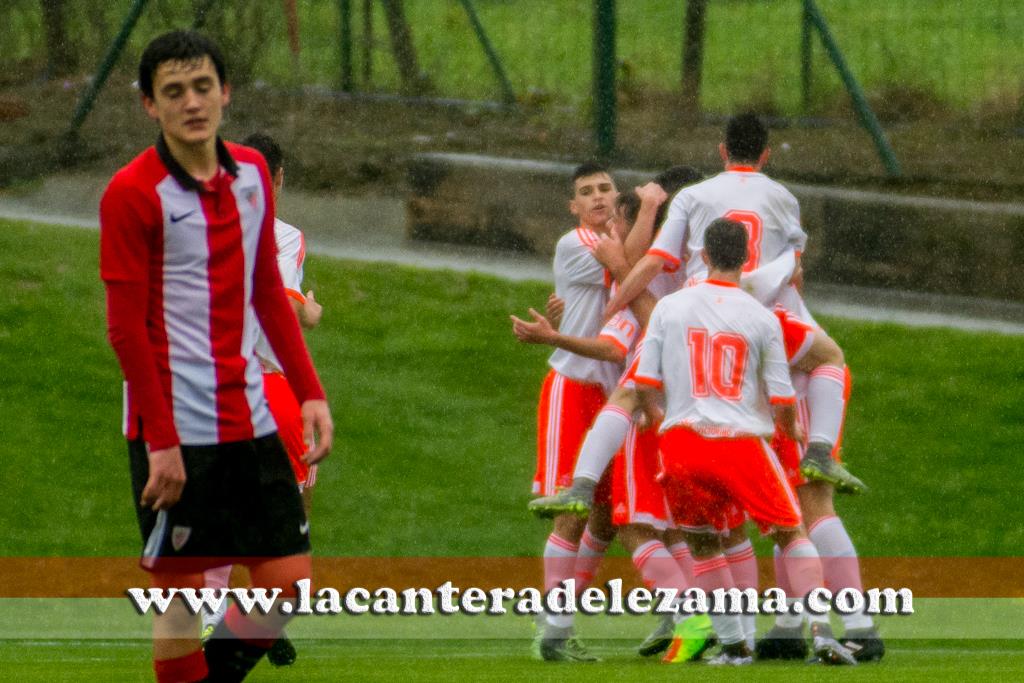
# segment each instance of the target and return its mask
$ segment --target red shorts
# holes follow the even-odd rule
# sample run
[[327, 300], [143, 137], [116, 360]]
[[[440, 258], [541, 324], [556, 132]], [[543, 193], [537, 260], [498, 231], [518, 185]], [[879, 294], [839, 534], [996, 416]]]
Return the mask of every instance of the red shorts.
[[664, 491], [658, 481], [661, 467], [658, 455], [659, 434], [655, 428], [639, 431], [631, 424], [623, 449], [618, 452], [613, 461], [612, 498], [613, 515], [612, 519], [613, 525], [642, 524], [661, 530], [673, 526]]
[[696, 531], [715, 532], [728, 528], [732, 504], [744, 510], [763, 532], [776, 528], [792, 528], [801, 525], [801, 515], [797, 499], [778, 461], [763, 439], [753, 437], [733, 439], [708, 439], [688, 429], [676, 427], [663, 434], [660, 446], [663, 469], [662, 481], [676, 525]]
[[301, 459], [307, 451], [303, 436], [303, 425], [300, 407], [284, 375], [280, 373], [273, 372], [263, 374], [264, 389], [269, 408], [278, 426], [278, 433], [287, 453], [298, 484], [305, 487], [312, 487], [315, 480], [315, 467], [311, 467]]
[[558, 488], [567, 488], [571, 483], [577, 456], [586, 434], [607, 399], [601, 385], [583, 383], [572, 380], [551, 370], [546, 377], [542, 386], [538, 412], [538, 444], [537, 467], [533, 483], [533, 493], [539, 495], [553, 495]]
[[786, 356], [791, 365], [800, 361], [810, 348], [814, 338], [815, 328], [811, 325], [802, 321], [796, 316], [780, 305], [776, 305], [773, 311], [779, 321], [783, 331], [783, 338]]

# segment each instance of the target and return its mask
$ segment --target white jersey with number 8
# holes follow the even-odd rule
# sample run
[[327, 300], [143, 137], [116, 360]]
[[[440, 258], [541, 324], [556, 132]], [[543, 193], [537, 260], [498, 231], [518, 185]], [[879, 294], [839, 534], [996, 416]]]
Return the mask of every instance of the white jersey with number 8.
[[665, 220], [648, 253], [659, 255], [667, 261], [666, 270], [673, 271], [685, 262], [687, 278], [706, 278], [706, 267], [699, 255], [704, 247], [704, 233], [709, 224], [719, 218], [726, 217], [744, 224], [749, 234], [748, 259], [743, 268], [745, 273], [777, 259], [788, 250], [803, 251], [807, 237], [800, 224], [799, 206], [795, 197], [779, 183], [748, 167], [734, 167], [705, 181], [683, 189], [672, 200]]
[[635, 379], [638, 384], [663, 388], [666, 400], [666, 414], [661, 428], [663, 432], [674, 426], [685, 426], [709, 438], [731, 438], [747, 436], [771, 437], [775, 429], [769, 404], [794, 404], [795, 397], [784, 349], [781, 327], [776, 317], [755, 299], [735, 285], [715, 280], [708, 280], [664, 298], [656, 305], [645, 336]]

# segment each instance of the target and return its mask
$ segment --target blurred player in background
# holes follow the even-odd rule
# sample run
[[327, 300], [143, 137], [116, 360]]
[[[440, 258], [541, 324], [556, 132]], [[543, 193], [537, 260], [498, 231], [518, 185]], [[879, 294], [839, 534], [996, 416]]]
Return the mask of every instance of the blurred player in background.
[[[316, 481], [317, 465], [309, 465], [303, 459], [309, 450], [304, 441], [300, 406], [283, 373], [280, 363], [261, 329], [255, 350], [263, 371], [264, 392], [271, 412], [278, 427], [278, 434], [286, 450], [302, 496], [307, 519], [310, 515], [312, 489]], [[302, 294], [303, 267], [306, 253], [304, 236], [298, 229], [275, 217], [274, 229], [278, 266], [286, 293], [302, 327], [311, 330], [318, 325], [322, 315], [322, 306], [316, 301], [312, 290]], [[260, 152], [266, 160], [273, 187], [273, 194], [276, 207], [284, 181], [283, 153], [279, 145], [268, 135], [256, 132], [243, 140], [243, 144]], [[289, 639], [283, 634], [267, 654], [268, 661], [276, 667], [294, 664], [296, 652]], [[232, 566], [228, 566], [207, 570], [204, 574], [207, 588], [228, 589]], [[227, 600], [215, 614], [203, 613], [203, 639], [209, 637], [227, 609]]]
[[[308, 525], [294, 478], [263, 393], [261, 368], [253, 350], [260, 325], [266, 334], [300, 403], [306, 440], [320, 439], [305, 460], [312, 465], [330, 453], [333, 431], [329, 408], [280, 278], [274, 249], [274, 200], [265, 160], [254, 150], [222, 141], [217, 134], [230, 93], [220, 50], [202, 34], [176, 30], [155, 39], [144, 49], [138, 69], [143, 108], [160, 129], [157, 141], [117, 173], [106, 189], [100, 205], [100, 272], [106, 288], [108, 333], [126, 380], [125, 422], [137, 516], [144, 544], [142, 563], [156, 588], [202, 588], [204, 570], [235, 562], [247, 565], [255, 587], [279, 588], [286, 600], [296, 597], [295, 581], [311, 577]], [[157, 681], [242, 680], [277, 639], [289, 617], [280, 613], [243, 615], [234, 605], [202, 649], [199, 619], [176, 599], [164, 613], [153, 617], [153, 663]]]
[[[799, 503], [766, 440], [778, 427], [795, 440], [799, 440], [793, 391], [778, 320], [755, 299], [740, 289], [741, 270], [747, 256], [748, 231], [737, 221], [718, 219], [707, 226], [705, 244], [700, 256], [708, 268], [706, 280], [659, 300], [648, 327], [634, 380], [641, 386], [641, 401], [651, 423], [661, 421], [663, 481], [675, 521], [685, 530], [694, 560], [694, 583], [707, 593], [736, 587], [721, 547], [720, 534], [733, 505], [739, 505], [781, 548], [796, 595], [805, 595], [824, 584], [820, 561], [801, 524]], [[722, 665], [751, 664], [753, 658], [738, 614], [710, 614], [723, 649], [708, 663]], [[832, 637], [827, 615], [810, 614], [815, 654], [826, 664], [857, 664], [852, 654]], [[664, 414], [653, 396], [664, 391]]]

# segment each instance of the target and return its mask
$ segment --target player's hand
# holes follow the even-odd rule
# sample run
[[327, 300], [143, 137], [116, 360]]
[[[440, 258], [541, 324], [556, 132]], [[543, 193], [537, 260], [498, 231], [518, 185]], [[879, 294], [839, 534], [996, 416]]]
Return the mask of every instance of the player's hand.
[[305, 295], [306, 301], [301, 307], [300, 322], [304, 328], [311, 329], [318, 325], [322, 317], [323, 308], [315, 299], [313, 291], [309, 290]]
[[668, 199], [668, 195], [662, 187], [655, 182], [651, 181], [644, 185], [635, 187], [635, 191], [642, 203], [652, 204], [655, 206], [660, 206]]
[[329, 455], [333, 444], [333, 423], [327, 402], [323, 400], [306, 400], [301, 407], [301, 412], [303, 424], [303, 438], [308, 450], [302, 461], [310, 465], [318, 463]]
[[650, 429], [656, 429], [664, 419], [664, 412], [657, 403], [651, 402], [643, 407], [637, 419], [637, 426], [640, 431], [646, 431]]
[[513, 325], [513, 333], [520, 342], [535, 344], [550, 344], [557, 334], [548, 320], [534, 309], [530, 307], [529, 312], [535, 322], [530, 322], [520, 319], [514, 315], [510, 315]]
[[623, 243], [617, 234], [613, 231], [607, 235], [599, 235], [594, 250], [595, 258], [610, 271], [615, 272], [628, 272], [629, 268], [628, 262], [625, 255], [625, 249]]
[[186, 481], [186, 475], [180, 446], [173, 447], [149, 452], [148, 458], [149, 464], [149, 474], [148, 479], [140, 498], [140, 504], [144, 507], [160, 510], [168, 509], [176, 504], [180, 498]]
[[564, 312], [565, 301], [552, 292], [549, 296], [546, 306], [545, 314], [554, 329], [559, 329]]

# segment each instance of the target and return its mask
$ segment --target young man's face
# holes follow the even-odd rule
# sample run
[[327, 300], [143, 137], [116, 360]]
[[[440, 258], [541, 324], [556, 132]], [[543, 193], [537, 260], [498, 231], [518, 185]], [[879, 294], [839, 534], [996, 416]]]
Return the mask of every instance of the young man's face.
[[574, 196], [570, 203], [570, 212], [579, 218], [582, 224], [592, 229], [605, 231], [609, 220], [614, 212], [614, 202], [617, 192], [613, 181], [607, 173], [597, 173], [592, 175], [579, 178], [574, 182]]
[[215, 137], [221, 121], [223, 108], [230, 100], [230, 87], [220, 83], [214, 65], [207, 55], [202, 60], [168, 61], [160, 63], [153, 75], [153, 98], [143, 95], [143, 104], [148, 115], [159, 123], [161, 130], [168, 141], [190, 146], [205, 144]]

